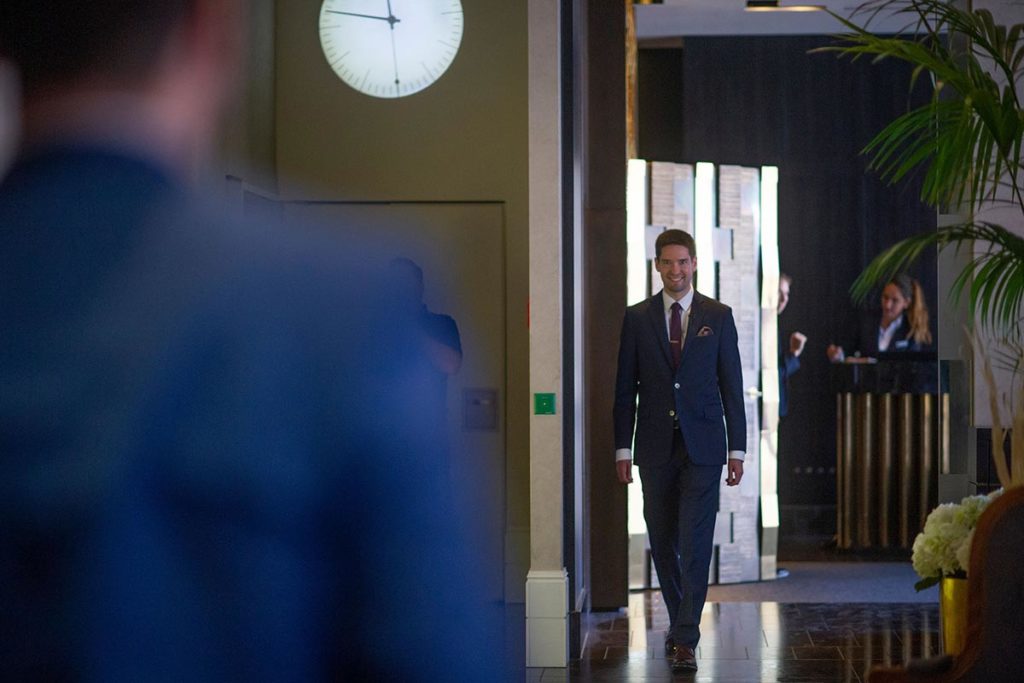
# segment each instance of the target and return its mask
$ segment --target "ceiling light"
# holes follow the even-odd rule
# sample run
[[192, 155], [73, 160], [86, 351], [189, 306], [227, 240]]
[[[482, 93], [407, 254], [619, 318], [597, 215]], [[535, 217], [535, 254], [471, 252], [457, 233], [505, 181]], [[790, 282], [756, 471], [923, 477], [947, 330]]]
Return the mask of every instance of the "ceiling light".
[[823, 5], [780, 5], [778, 0], [747, 0], [745, 9], [749, 12], [801, 12], [822, 11], [827, 8]]

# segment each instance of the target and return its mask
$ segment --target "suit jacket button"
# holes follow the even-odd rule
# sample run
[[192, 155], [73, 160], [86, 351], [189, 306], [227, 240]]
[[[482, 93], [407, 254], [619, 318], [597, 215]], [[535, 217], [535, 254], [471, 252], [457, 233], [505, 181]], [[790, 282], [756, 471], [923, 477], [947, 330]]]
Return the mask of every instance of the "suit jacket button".
[[680, 384], [679, 383], [675, 383], [674, 386], [675, 389], [679, 389], [680, 388]]
[[669, 413], [670, 416], [674, 417], [676, 414], [677, 413], [673, 410], [670, 410]]

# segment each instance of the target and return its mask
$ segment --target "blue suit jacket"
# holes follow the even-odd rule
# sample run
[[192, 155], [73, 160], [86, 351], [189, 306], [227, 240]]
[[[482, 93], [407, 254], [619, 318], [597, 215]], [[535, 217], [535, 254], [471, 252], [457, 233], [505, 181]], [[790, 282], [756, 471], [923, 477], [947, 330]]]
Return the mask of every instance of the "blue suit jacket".
[[427, 387], [425, 369], [394, 329], [413, 325], [382, 304], [386, 284], [364, 264], [388, 262], [367, 245], [347, 243], [304, 226], [238, 221], [195, 197], [153, 163], [107, 149], [63, 146], [22, 159], [0, 186], [0, 656], [7, 676], [17, 680], [180, 681], [445, 680], [457, 669], [471, 680], [490, 680], [502, 644], [473, 588], [472, 566], [484, 563], [459, 537], [447, 504], [429, 484], [436, 461], [425, 418], [412, 399]]
[[746, 423], [742, 382], [742, 371], [737, 342], [737, 334], [731, 308], [695, 291], [691, 306], [689, 323], [678, 370], [673, 373], [661, 292], [649, 299], [628, 308], [622, 324], [614, 407], [615, 448], [633, 448], [634, 462], [639, 467], [662, 465], [671, 459], [674, 424], [677, 417], [688, 454], [696, 464], [707, 465], [725, 464], [728, 450], [746, 451]]
[[800, 359], [789, 350], [789, 336], [779, 334], [779, 356], [778, 361], [779, 383], [779, 416], [784, 418], [788, 413], [788, 408], [789, 378], [799, 370], [801, 366]]

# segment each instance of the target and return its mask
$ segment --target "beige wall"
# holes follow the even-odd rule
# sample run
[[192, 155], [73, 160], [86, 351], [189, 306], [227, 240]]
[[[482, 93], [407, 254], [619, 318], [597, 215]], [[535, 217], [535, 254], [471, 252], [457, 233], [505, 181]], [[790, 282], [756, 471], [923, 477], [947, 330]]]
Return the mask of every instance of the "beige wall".
[[320, 52], [318, 29], [319, 0], [290, 0], [276, 3], [276, 151], [278, 190], [282, 199], [449, 201], [501, 201], [505, 203], [508, 380], [507, 387], [508, 527], [511, 532], [510, 550], [519, 553], [529, 526], [529, 367], [527, 319], [528, 276], [526, 4], [504, 0], [464, 0], [465, 31], [458, 57], [439, 81], [425, 91], [397, 100], [375, 99], [355, 92], [336, 78]]
[[226, 117], [220, 149], [220, 161], [214, 169], [219, 176], [232, 175], [242, 179], [251, 186], [270, 195], [276, 191], [275, 94], [275, 13], [273, 0], [256, 0], [250, 4], [249, 17], [248, 46], [243, 80], [239, 84], [238, 100]]

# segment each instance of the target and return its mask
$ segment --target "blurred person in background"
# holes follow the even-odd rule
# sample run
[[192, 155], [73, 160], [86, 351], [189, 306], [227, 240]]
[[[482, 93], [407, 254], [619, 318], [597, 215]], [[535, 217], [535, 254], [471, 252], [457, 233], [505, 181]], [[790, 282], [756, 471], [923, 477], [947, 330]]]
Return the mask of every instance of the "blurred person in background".
[[462, 365], [463, 355], [460, 335], [456, 321], [451, 316], [430, 311], [424, 301], [425, 288], [423, 269], [409, 258], [394, 258], [390, 263], [391, 273], [390, 279], [396, 287], [396, 295], [399, 305], [408, 308], [409, 314], [420, 321], [421, 341], [431, 365], [437, 371], [440, 394], [437, 398], [441, 403], [445, 402], [446, 396], [447, 378], [458, 373]]
[[[881, 292], [879, 313], [865, 320], [859, 330], [854, 352], [864, 357], [876, 357], [881, 353], [908, 352], [927, 350], [933, 341], [929, 326], [929, 313], [922, 288], [917, 280], [906, 274], [898, 274], [887, 283]], [[830, 345], [826, 351], [831, 362], [843, 362], [847, 354], [842, 346]]]
[[443, 447], [437, 450], [440, 460], [424, 480], [444, 497], [449, 498], [450, 445], [448, 399], [448, 378], [458, 373], [462, 366], [463, 351], [457, 323], [451, 316], [430, 311], [424, 301], [425, 287], [423, 270], [417, 263], [407, 257], [393, 258], [389, 265], [389, 281], [395, 287], [391, 298], [416, 324], [416, 334], [410, 334], [410, 347], [418, 344], [418, 350], [426, 359], [423, 383], [425, 390], [419, 398], [421, 411], [426, 415], [425, 423], [432, 428], [431, 440]]
[[[778, 362], [779, 376], [779, 416], [784, 417], [788, 412], [789, 378], [800, 369], [800, 359], [807, 341], [807, 336], [797, 330], [788, 335], [788, 343], [784, 342], [780, 327], [779, 358]], [[777, 310], [777, 315], [781, 315], [788, 305], [790, 300], [792, 279], [787, 273], [781, 273], [779, 283], [779, 296]]]
[[16, 67], [21, 83], [23, 144], [0, 189], [0, 660], [10, 680], [154, 681], [495, 680], [501, 636], [464, 567], [479, 565], [451, 517], [418, 475], [438, 447], [416, 403], [426, 360], [401, 342], [416, 321], [379, 303], [388, 283], [384, 254], [369, 244], [341, 243], [327, 231], [231, 215], [187, 184], [216, 140], [218, 120], [234, 89], [247, 26], [243, 0], [110, 0], [53, 4], [7, 0], [0, 5], [0, 57]]

